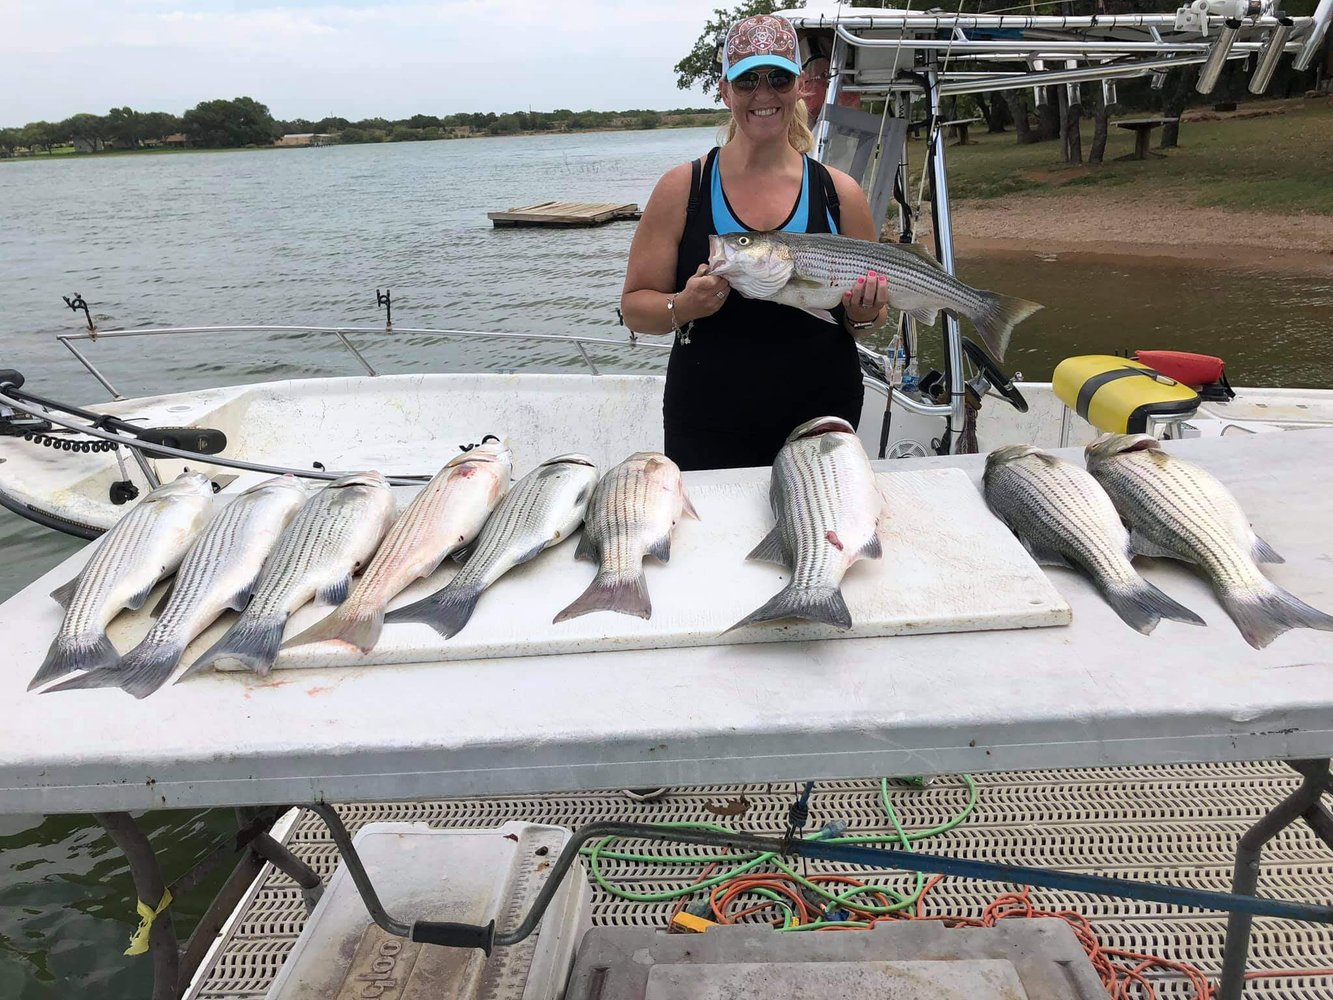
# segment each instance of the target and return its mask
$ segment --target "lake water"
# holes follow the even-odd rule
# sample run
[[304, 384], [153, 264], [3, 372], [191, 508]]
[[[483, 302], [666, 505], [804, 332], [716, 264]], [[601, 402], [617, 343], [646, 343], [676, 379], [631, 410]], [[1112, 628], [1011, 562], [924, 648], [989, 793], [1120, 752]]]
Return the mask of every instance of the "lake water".
[[[33, 391], [84, 403], [106, 395], [51, 335], [79, 328], [60, 296], [82, 293], [101, 327], [269, 323], [379, 325], [374, 289], [392, 287], [395, 325], [624, 337], [615, 315], [632, 223], [587, 230], [493, 230], [485, 212], [548, 200], [645, 202], [658, 175], [710, 146], [714, 130], [699, 129], [222, 153], [44, 160], [0, 165], [0, 366], [23, 370]], [[1093, 263], [1035, 255], [1022, 258], [960, 260], [963, 279], [1047, 304], [1016, 336], [1008, 362], [1031, 379], [1045, 378], [1063, 356], [1144, 346], [1222, 354], [1234, 384], [1326, 386], [1333, 382], [1333, 363], [1324, 351], [1333, 307], [1333, 280], [1231, 272], [1205, 267]], [[0, 998], [48, 1000], [86, 990], [107, 998], [147, 995], [148, 961], [118, 956], [136, 920], [127, 868], [99, 829], [76, 817], [0, 817]], [[288, 376], [357, 372], [354, 362], [330, 337], [112, 340], [88, 346], [91, 358], [125, 395]], [[379, 371], [440, 370], [459, 362], [494, 369], [577, 367], [577, 357], [528, 342], [486, 350], [406, 335], [376, 337], [362, 346]], [[0, 599], [4, 599], [82, 544], [0, 511]], [[146, 821], [171, 881], [235, 826], [228, 811], [155, 814]], [[180, 927], [197, 918], [215, 884], [209, 882], [173, 905]]]

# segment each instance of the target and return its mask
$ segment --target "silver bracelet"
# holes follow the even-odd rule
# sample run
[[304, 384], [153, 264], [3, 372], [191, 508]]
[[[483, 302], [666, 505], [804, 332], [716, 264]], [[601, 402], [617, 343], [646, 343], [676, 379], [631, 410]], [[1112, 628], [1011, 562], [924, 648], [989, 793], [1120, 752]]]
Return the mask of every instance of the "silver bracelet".
[[672, 330], [681, 344], [686, 345], [691, 344], [690, 333], [694, 320], [689, 321], [683, 328], [679, 325], [674, 311], [675, 295], [668, 295], [666, 301]]

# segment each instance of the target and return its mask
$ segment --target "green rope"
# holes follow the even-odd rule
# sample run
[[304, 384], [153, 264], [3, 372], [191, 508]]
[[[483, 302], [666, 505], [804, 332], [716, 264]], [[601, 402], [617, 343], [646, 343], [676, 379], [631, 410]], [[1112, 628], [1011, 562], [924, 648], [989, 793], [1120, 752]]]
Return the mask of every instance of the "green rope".
[[[840, 892], [833, 892], [809, 880], [783, 862], [775, 853], [694, 855], [658, 855], [607, 849], [618, 837], [608, 837], [580, 850], [587, 859], [592, 877], [604, 892], [626, 901], [649, 903], [669, 902], [712, 888], [766, 864], [785, 874], [802, 887], [826, 900], [825, 913], [859, 896], [883, 895], [894, 901], [886, 906], [858, 902], [856, 908], [874, 916], [885, 916], [915, 907], [925, 888], [925, 875], [915, 873], [910, 893], [884, 885], [855, 886]], [[734, 865], [721, 873], [684, 887], [656, 892], [635, 892], [614, 884], [603, 869], [603, 860], [665, 866], [724, 864]], [[968, 801], [959, 814], [944, 823], [922, 830], [906, 831], [889, 797], [888, 778], [880, 781], [880, 802], [893, 828], [893, 834], [863, 834], [826, 839], [830, 844], [896, 844], [900, 849], [911, 851], [914, 843], [949, 832], [967, 820], [976, 809], [979, 791], [972, 776], [965, 774], [960, 776], [968, 789]], [[784, 909], [783, 931], [806, 931], [830, 925], [846, 927], [869, 927], [869, 922], [816, 920], [804, 925], [793, 925], [794, 915], [780, 898], [774, 898]], [[731, 833], [727, 828], [714, 824], [681, 822], [661, 825], [671, 828]], [[768, 898], [778, 895], [758, 888], [755, 893]]]

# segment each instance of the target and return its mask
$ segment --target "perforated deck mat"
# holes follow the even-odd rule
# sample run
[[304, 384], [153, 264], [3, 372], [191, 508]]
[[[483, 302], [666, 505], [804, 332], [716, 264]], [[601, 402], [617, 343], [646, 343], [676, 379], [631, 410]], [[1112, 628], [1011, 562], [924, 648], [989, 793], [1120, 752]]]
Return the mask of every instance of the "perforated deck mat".
[[[920, 851], [1229, 890], [1234, 851], [1240, 835], [1300, 782], [1296, 773], [1277, 763], [1029, 772], [978, 776], [979, 801], [974, 814], [959, 828], [919, 843]], [[352, 832], [369, 821], [423, 821], [437, 827], [486, 828], [517, 819], [575, 827], [599, 820], [723, 823], [754, 834], [781, 834], [795, 789], [792, 785], [728, 785], [673, 790], [661, 800], [641, 804], [616, 793], [580, 793], [407, 804], [354, 804], [338, 809]], [[261, 1000], [306, 919], [298, 886], [285, 876], [267, 867], [256, 892], [191, 994], [193, 1000]], [[1046, 909], [1071, 909], [1090, 917], [1104, 945], [1191, 963], [1215, 979], [1221, 964], [1226, 915], [1049, 890], [1033, 890], [1033, 902]], [[1289, 828], [1265, 849], [1259, 893], [1315, 903], [1333, 898], [1333, 857], [1303, 825]], [[1333, 967], [1333, 927], [1257, 918], [1250, 950], [1250, 971]], [[876, 781], [819, 782], [810, 801], [811, 827], [838, 820], [848, 823], [848, 833], [892, 833]], [[959, 779], [941, 778], [924, 788], [890, 781], [890, 799], [908, 831], [943, 824], [963, 809], [968, 793]], [[703, 865], [671, 866], [608, 862], [604, 872], [618, 885], [644, 894], [687, 885], [699, 879]], [[978, 916], [985, 905], [1012, 886], [945, 878], [927, 896], [927, 912]], [[664, 927], [675, 904], [626, 902], [594, 886], [593, 919], [596, 925]], [[336, 851], [319, 819], [305, 812], [292, 829], [287, 844], [327, 880], [337, 864]], [[1246, 986], [1245, 1000], [1331, 1000], [1333, 976], [1254, 980]], [[807, 871], [842, 871], [864, 880], [910, 887], [909, 876], [810, 862]], [[1152, 977], [1161, 1000], [1183, 1000], [1194, 995], [1183, 979], [1168, 975]], [[743, 815], [722, 818], [709, 809], [743, 798], [749, 803]], [[705, 849], [654, 844], [646, 853], [659, 855], [708, 853]]]

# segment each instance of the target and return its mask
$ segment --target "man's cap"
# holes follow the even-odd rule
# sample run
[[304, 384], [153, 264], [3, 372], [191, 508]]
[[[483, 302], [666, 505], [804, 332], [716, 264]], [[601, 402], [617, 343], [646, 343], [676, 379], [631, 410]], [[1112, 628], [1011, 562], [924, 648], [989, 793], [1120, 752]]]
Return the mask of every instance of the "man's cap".
[[778, 67], [799, 75], [802, 70], [798, 62], [798, 45], [795, 31], [786, 19], [773, 15], [755, 15], [735, 23], [729, 28], [723, 48], [723, 77], [729, 81], [750, 70], [760, 67]]

